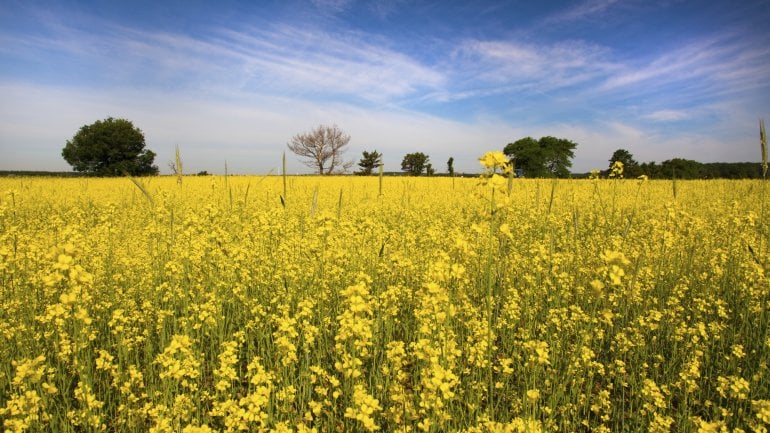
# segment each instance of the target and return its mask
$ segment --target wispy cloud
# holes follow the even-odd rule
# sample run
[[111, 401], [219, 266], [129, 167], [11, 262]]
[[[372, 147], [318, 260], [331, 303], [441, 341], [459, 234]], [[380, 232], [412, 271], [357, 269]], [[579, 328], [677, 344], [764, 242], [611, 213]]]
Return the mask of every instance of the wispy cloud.
[[655, 58], [646, 65], [627, 64], [617, 73], [608, 78], [601, 87], [608, 90], [636, 84], [654, 79], [663, 80], [668, 82], [682, 80], [703, 74], [703, 68], [711, 68], [713, 64], [712, 60], [716, 58], [717, 54], [708, 52], [709, 47], [710, 43], [698, 42], [665, 53]]
[[653, 121], [664, 122], [678, 121], [688, 119], [691, 115], [688, 113], [683, 111], [673, 110], [659, 110], [647, 114], [642, 117]]
[[[10, 26], [0, 30], [0, 58], [10, 67], [0, 72], [0, 153], [13, 155], [0, 163], [21, 168], [39, 166], [67, 168], [59, 157], [61, 145], [81, 126], [108, 115], [132, 119], [145, 131], [162, 167], [179, 143], [191, 168], [216, 172], [209, 162], [227, 158], [233, 171], [265, 172], [274, 166], [261, 161], [277, 161], [290, 136], [321, 123], [337, 123], [354, 137], [350, 154], [376, 149], [386, 154], [386, 164], [397, 169], [402, 155], [415, 149], [429, 153], [436, 167], [452, 155], [459, 170], [475, 170], [477, 154], [524, 136], [558, 135], [579, 142], [574, 169], [581, 172], [601, 165], [619, 147], [629, 148], [640, 161], [680, 156], [699, 159], [702, 148], [728, 160], [744, 159], [740, 151], [716, 152], [747, 137], [755, 139], [753, 120], [767, 110], [767, 72], [770, 68], [770, 42], [766, 32], [755, 36], [724, 27], [668, 42], [669, 46], [641, 44], [630, 54], [608, 39], [581, 32], [582, 39], [563, 39], [575, 21], [614, 14], [628, 5], [619, 1], [585, 1], [550, 18], [562, 20], [556, 36], [527, 29], [452, 32], [430, 29], [405, 36], [396, 30], [374, 34], [348, 22], [351, 16], [367, 16], [384, 30], [395, 17], [391, 2], [360, 3], [322, 0], [292, 19], [249, 18], [225, 27], [213, 19], [189, 32], [187, 27], [152, 25], [128, 21], [117, 22], [90, 15], [38, 13], [32, 27]], [[20, 143], [32, 158], [14, 154]], [[310, 13], [321, 13], [322, 19], [307, 19]], [[392, 8], [371, 12], [382, 4]]]
[[616, 90], [626, 88], [641, 88], [649, 92], [655, 92], [666, 86], [680, 84], [679, 90], [701, 97], [709, 97], [719, 94], [742, 92], [767, 86], [766, 80], [767, 72], [770, 68], [770, 48], [759, 45], [755, 41], [738, 38], [730, 34], [725, 34], [691, 42], [664, 52], [646, 61], [630, 60], [623, 65], [601, 85], [601, 90]]
[[376, 101], [383, 101], [393, 98], [407, 96], [419, 89], [439, 87], [445, 81], [443, 74], [406, 55], [382, 45], [362, 41], [366, 35], [356, 34], [331, 34], [323, 31], [301, 30], [286, 26], [279, 26], [268, 32], [226, 32], [223, 45], [233, 42], [242, 56], [245, 75], [257, 86], [260, 78], [265, 77], [270, 80], [270, 86], [311, 93], [330, 94], [338, 93]]
[[[419, 112], [400, 110], [372, 109], [349, 104], [263, 96], [245, 96], [238, 100], [219, 101], [169, 92], [147, 91], [103, 91], [24, 84], [0, 85], [0, 93], [7, 104], [0, 105], [0, 153], [15, 155], [14, 149], [25, 146], [25, 153], [3, 161], [0, 168], [66, 170], [67, 166], [60, 156], [62, 146], [81, 126], [107, 116], [128, 118], [145, 133], [148, 147], [157, 153], [156, 163], [165, 171], [167, 161], [173, 160], [174, 145], [179, 145], [190, 171], [221, 172], [226, 160], [232, 173], [265, 173], [279, 163], [286, 144], [293, 135], [321, 124], [336, 123], [353, 137], [346, 159], [358, 159], [363, 150], [378, 150], [385, 154], [384, 162], [389, 170], [398, 170], [404, 154], [418, 150], [430, 155], [437, 169], [452, 155], [458, 171], [477, 172], [479, 152], [505, 143], [521, 133], [498, 119], [481, 119], [465, 122], [449, 120]], [[289, 171], [307, 172], [306, 168], [289, 154]], [[27, 142], [25, 137], [34, 137], [34, 142]], [[47, 126], [41, 131], [41, 123]]]
[[349, 8], [354, 1], [352, 0], [311, 0], [314, 5], [320, 9], [329, 10], [334, 13], [342, 11]]
[[106, 23], [99, 35], [79, 29], [55, 26], [55, 34], [25, 38], [23, 43], [15, 44], [18, 56], [41, 56], [46, 52], [65, 53], [74, 62], [89, 66], [98, 77], [89, 77], [119, 85], [158, 85], [176, 87], [192, 86], [198, 90], [213, 90], [233, 93], [254, 91], [290, 94], [344, 96], [381, 103], [393, 98], [406, 96], [419, 89], [439, 87], [444, 81], [443, 74], [404, 54], [376, 42], [364, 42], [366, 35], [345, 32], [331, 33], [319, 29], [307, 28], [303, 29], [279, 24], [241, 30], [219, 29], [206, 39], [175, 33], [139, 30]]
[[706, 112], [690, 108], [725, 98], [755, 98], [757, 93], [768, 90], [767, 72], [770, 68], [770, 47], [728, 32], [724, 32], [677, 45], [651, 50], [644, 56], [631, 56], [609, 47], [583, 41], [568, 40], [551, 42], [521, 42], [513, 40], [465, 40], [455, 52], [451, 62], [457, 69], [448, 68], [449, 85], [426, 96], [437, 101], [450, 101], [502, 95], [531, 96], [542, 107], [551, 106], [551, 113], [564, 106], [590, 110], [600, 117], [617, 117], [625, 114], [657, 122], [670, 122], [696, 119]]
[[[570, 40], [545, 44], [532, 44], [513, 41], [493, 40], [471, 40], [464, 42], [456, 52], [454, 62], [458, 62], [462, 66], [455, 71], [469, 87], [478, 86], [481, 93], [488, 92], [484, 88], [492, 87], [501, 92], [506, 92], [512, 88], [536, 90], [541, 92], [568, 87], [605, 77], [616, 67], [606, 59], [608, 50], [600, 46], [581, 41]], [[468, 89], [464, 89], [459, 95], [474, 96]]]
[[585, 0], [574, 6], [556, 13], [550, 16], [546, 20], [547, 23], [554, 23], [575, 21], [589, 17], [593, 17], [606, 11], [619, 2], [619, 0]]

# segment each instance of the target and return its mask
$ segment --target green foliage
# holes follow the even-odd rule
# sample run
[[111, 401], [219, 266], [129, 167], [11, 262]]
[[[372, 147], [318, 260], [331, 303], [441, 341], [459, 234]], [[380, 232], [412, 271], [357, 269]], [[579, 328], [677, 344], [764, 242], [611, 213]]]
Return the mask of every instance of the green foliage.
[[660, 171], [663, 177], [669, 178], [690, 179], [697, 179], [702, 177], [703, 164], [697, 161], [681, 158], [674, 158], [665, 161], [661, 164]]
[[447, 162], [447, 171], [450, 176], [454, 176], [454, 166], [453, 168], [454, 158], [452, 157], [450, 157]]
[[665, 161], [659, 165], [654, 162], [641, 164], [640, 167], [641, 172], [651, 178], [670, 178], [674, 177], [682, 179], [715, 179], [719, 178], [726, 179], [756, 179], [762, 177], [762, 173], [761, 164], [749, 162], [731, 163], [718, 162], [716, 163], [702, 163], [691, 160], [679, 158], [670, 159]]
[[526, 137], [505, 146], [504, 152], [512, 161], [515, 167], [522, 170], [527, 177], [569, 177], [572, 158], [577, 144], [567, 139], [546, 136], [536, 140], [531, 137]]
[[503, 151], [512, 161], [515, 167], [524, 170], [526, 177], [542, 177], [546, 175], [545, 168], [545, 162], [543, 153], [537, 140], [531, 137], [527, 137], [518, 140], [505, 146]]
[[546, 168], [549, 174], [558, 177], [569, 177], [572, 164], [570, 159], [574, 158], [574, 150], [577, 144], [569, 140], [550, 136], [546, 136], [541, 138], [539, 142], [541, 148], [545, 156]]
[[410, 175], [419, 176], [425, 169], [429, 161], [429, 157], [423, 153], [419, 152], [411, 153], [404, 156], [401, 165], [403, 171]]
[[372, 151], [374, 152], [363, 151], [363, 155], [361, 159], [358, 164], [361, 169], [355, 174], [364, 175], [372, 175], [374, 168], [382, 165], [382, 154], [376, 151]]
[[762, 177], [762, 169], [761, 164], [752, 162], [746, 162], [730, 163], [719, 162], [715, 163], [703, 163], [701, 176], [702, 178], [715, 179], [719, 178], [726, 179], [757, 179]]
[[62, 156], [72, 166], [75, 171], [98, 176], [118, 176], [128, 174], [133, 176], [154, 175], [158, 173], [158, 168], [153, 164], [155, 153], [145, 148], [145, 139], [142, 131], [134, 126], [131, 121], [124, 119], [115, 119], [110, 117], [104, 120], [100, 120], [90, 125], [83, 126], [66, 144], [62, 151]]
[[613, 154], [609, 160], [608, 172], [611, 170], [614, 163], [620, 161], [623, 165], [623, 176], [627, 178], [635, 178], [642, 174], [640, 170], [638, 162], [634, 159], [632, 154], [627, 149], [618, 149]]
[[0, 177], [13, 177], [17, 176], [38, 177], [77, 177], [78, 173], [68, 172], [38, 171], [16, 170], [0, 170]]
[[644, 163], [640, 165], [641, 172], [651, 178], [666, 179], [678, 178], [683, 179], [696, 179], [701, 177], [702, 164], [696, 161], [680, 158], [675, 158], [667, 160], [660, 164], [654, 162]]

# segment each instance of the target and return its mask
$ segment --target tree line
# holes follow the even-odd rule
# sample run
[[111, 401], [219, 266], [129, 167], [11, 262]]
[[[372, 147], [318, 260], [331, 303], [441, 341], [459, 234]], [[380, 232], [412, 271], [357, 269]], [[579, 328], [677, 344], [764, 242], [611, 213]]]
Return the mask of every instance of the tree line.
[[746, 162], [728, 163], [724, 162], [704, 163], [693, 160], [681, 158], [675, 158], [663, 161], [659, 164], [654, 161], [642, 163], [637, 162], [629, 151], [625, 149], [617, 149], [609, 160], [609, 168], [602, 173], [608, 175], [616, 161], [623, 163], [623, 175], [627, 178], [634, 178], [644, 175], [651, 179], [714, 179], [718, 178], [729, 179], [757, 179], [762, 178], [762, 170], [761, 163]]
[[[68, 141], [62, 151], [63, 158], [72, 166], [74, 171], [96, 176], [145, 175], [158, 174], [158, 167], [154, 163], [155, 153], [145, 147], [144, 134], [128, 120], [109, 118], [84, 126]], [[715, 178], [762, 178], [762, 169], [760, 163], [703, 163], [681, 158], [674, 158], [658, 164], [654, 162], [638, 163], [630, 152], [624, 149], [618, 149], [611, 155], [608, 168], [602, 173], [608, 176], [616, 162], [623, 163], [623, 177], [629, 178], [644, 175], [650, 178], [671, 178], [692, 179]], [[546, 136], [538, 139], [526, 137], [504, 145], [503, 152], [509, 159], [511, 172], [520, 177], [587, 177], [588, 175], [573, 175], [570, 171], [577, 143], [564, 138]], [[302, 162], [321, 175], [346, 173], [354, 165], [353, 161], [346, 161], [343, 155], [352, 137], [336, 126], [320, 125], [307, 132], [295, 135], [287, 145], [288, 149], [301, 158]], [[436, 174], [436, 169], [427, 154], [420, 152], [411, 152], [404, 156], [401, 163], [401, 169], [404, 174], [415, 176]], [[382, 166], [382, 152], [374, 151], [363, 151], [355, 174], [369, 175]], [[454, 158], [450, 157], [446, 164], [446, 174], [454, 176]]]
[[[547, 136], [536, 140], [530, 136], [506, 145], [503, 151], [510, 159], [513, 172], [520, 176], [541, 177], [569, 177], [575, 148], [578, 144], [566, 139]], [[405, 174], [416, 176], [424, 174], [430, 176], [435, 174], [435, 169], [430, 160], [429, 156], [421, 152], [407, 153], [402, 159], [401, 168]], [[364, 152], [359, 164], [361, 169], [357, 174], [371, 174], [374, 167], [381, 162], [382, 155], [376, 151], [372, 152]], [[454, 158], [450, 157], [447, 162], [446, 174], [454, 176]]]

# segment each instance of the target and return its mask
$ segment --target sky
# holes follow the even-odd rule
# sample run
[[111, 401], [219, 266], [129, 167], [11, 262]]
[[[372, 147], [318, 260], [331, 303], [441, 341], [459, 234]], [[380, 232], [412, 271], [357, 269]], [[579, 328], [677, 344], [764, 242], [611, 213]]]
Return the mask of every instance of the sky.
[[289, 173], [312, 173], [286, 146], [292, 137], [322, 125], [336, 125], [352, 137], [344, 157], [357, 163], [364, 151], [380, 151], [386, 170], [398, 171], [405, 153], [425, 152], [438, 173], [446, 171], [448, 158], [453, 157], [455, 172], [479, 172], [478, 156], [525, 137], [555, 136], [577, 142], [572, 171], [577, 173], [606, 168], [614, 150], [624, 148], [640, 162], [685, 158], [706, 162], [760, 161], [759, 118], [770, 118], [770, 3], [765, 0], [402, 1], [310, 0], [256, 1], [217, 0], [69, 1], [0, 0], [0, 170], [70, 170], [60, 151], [81, 127], [108, 117], [128, 119], [141, 129], [162, 173], [168, 173], [178, 145], [187, 172], [254, 174], [280, 173], [281, 156], [286, 150]]

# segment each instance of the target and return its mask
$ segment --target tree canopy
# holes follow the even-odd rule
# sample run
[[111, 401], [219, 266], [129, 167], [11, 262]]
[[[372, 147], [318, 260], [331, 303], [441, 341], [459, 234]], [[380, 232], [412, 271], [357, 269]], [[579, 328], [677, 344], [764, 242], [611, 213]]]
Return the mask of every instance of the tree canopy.
[[332, 174], [336, 172], [343, 172], [350, 168], [353, 163], [343, 161], [342, 155], [351, 138], [335, 125], [331, 126], [320, 125], [306, 133], [295, 135], [287, 145], [291, 151], [304, 159], [303, 163], [308, 166], [317, 169], [318, 174]]
[[401, 164], [402, 170], [408, 173], [409, 175], [418, 176], [422, 173], [429, 161], [429, 157], [425, 154], [421, 152], [416, 152], [414, 153], [410, 153], [404, 156]]
[[128, 120], [109, 117], [104, 120], [99, 120], [90, 125], [84, 125], [66, 144], [62, 151], [63, 158], [72, 166], [75, 171], [98, 176], [118, 176], [126, 174], [137, 176], [158, 174], [158, 168], [153, 164], [156, 154], [150, 150], [145, 149], [145, 135]]
[[510, 158], [516, 169], [522, 169], [526, 177], [568, 177], [577, 144], [567, 139], [546, 136], [536, 140], [531, 137], [526, 137], [505, 146], [504, 153]]
[[661, 165], [660, 170], [663, 175], [670, 178], [693, 179], [700, 178], [703, 167], [703, 164], [697, 161], [681, 158], [674, 158], [664, 161]]
[[621, 162], [623, 165], [623, 176], [627, 178], [633, 178], [642, 174], [638, 163], [627, 149], [619, 149], [614, 152], [609, 161], [608, 171], [611, 170], [615, 162]]
[[362, 175], [371, 175], [374, 169], [382, 164], [382, 154], [381, 154], [375, 150], [374, 152], [363, 151], [362, 157], [358, 164], [361, 169], [356, 173]]
[[[629, 174], [624, 168], [624, 177], [629, 178], [644, 175], [651, 179], [670, 179], [674, 178], [683, 179], [755, 179], [762, 178], [762, 167], [760, 162], [725, 162], [703, 163], [693, 160], [681, 158], [674, 158], [658, 163], [654, 161], [639, 163], [636, 175]], [[608, 174], [607, 170], [604, 175]]]

